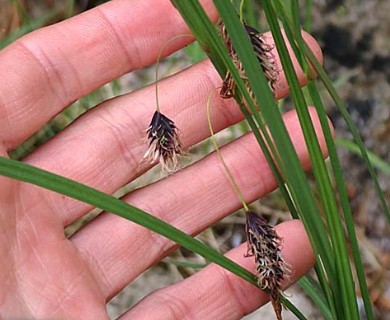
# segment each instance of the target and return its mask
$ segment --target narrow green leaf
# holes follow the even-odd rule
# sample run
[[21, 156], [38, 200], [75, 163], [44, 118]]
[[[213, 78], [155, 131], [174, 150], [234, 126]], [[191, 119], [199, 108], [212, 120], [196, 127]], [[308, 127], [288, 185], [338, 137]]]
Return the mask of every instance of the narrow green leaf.
[[[274, 149], [270, 136], [261, 118], [258, 114], [254, 104], [246, 89], [245, 84], [241, 78], [220, 38], [216, 33], [215, 28], [211, 23], [206, 15], [201, 9], [199, 3], [195, 0], [184, 1], [172, 0], [188, 25], [191, 29], [193, 33], [200, 42], [222, 78], [224, 78], [227, 69], [231, 72], [241, 97], [246, 101], [252, 111], [252, 114], [249, 113], [239, 97], [235, 97], [242, 111], [246, 117], [251, 128], [258, 142], [261, 147], [280, 188], [281, 192], [285, 195], [286, 202], [293, 216], [297, 217], [295, 208], [291, 201], [289, 201], [288, 192], [271, 154], [267, 147], [267, 144], [271, 149]], [[261, 128], [261, 134], [258, 128], [255, 123]], [[233, 10], [235, 18], [237, 18], [234, 10]], [[252, 121], [252, 116], [256, 120]]]
[[[279, 147], [279, 152], [284, 154], [286, 171], [285, 174], [287, 182], [292, 186], [289, 189], [294, 198], [294, 202], [300, 208], [299, 212], [301, 213], [300, 217], [304, 223], [315, 252], [322, 257], [323, 263], [326, 267], [327, 272], [330, 273], [330, 279], [334, 279], [334, 259], [329, 241], [326, 235], [326, 230], [322, 222], [319, 218], [321, 216], [312, 192], [301, 166], [291, 142], [285, 134], [281, 135], [277, 133], [273, 136], [277, 144], [281, 143]], [[304, 119], [305, 123], [301, 124], [303, 129], [310, 127], [310, 117], [300, 115], [299, 110], [303, 110], [306, 104], [301, 91], [298, 80], [276, 18], [269, 1], [263, 1], [263, 5], [275, 42], [289, 85], [292, 98], [297, 109], [300, 120]], [[270, 130], [276, 130], [274, 121]], [[263, 110], [265, 117], [269, 110]], [[310, 137], [310, 134], [305, 134], [305, 138]]]
[[[390, 164], [382, 159], [374, 153], [368, 150], [367, 149], [367, 154], [369, 159], [374, 167], [375, 167], [379, 170], [388, 175], [390, 175]], [[357, 144], [349, 140], [338, 138], [335, 141], [336, 145], [340, 146], [360, 156], [362, 156], [361, 150]]]
[[305, 276], [299, 280], [298, 283], [307, 295], [313, 302], [321, 311], [324, 318], [324, 319], [329, 320], [335, 320], [330, 310], [326, 299], [324, 296], [323, 291], [321, 287], [319, 287], [318, 283], [310, 276]]
[[[203, 45], [209, 57], [220, 74], [223, 79], [227, 69], [230, 71], [235, 81], [237, 93], [236, 99], [246, 117], [248, 116], [247, 120], [260, 144], [267, 147], [263, 151], [265, 155], [269, 154], [268, 148], [275, 149], [264, 123], [257, 111], [253, 101], [246, 88], [246, 85], [240, 76], [225, 48], [218, 36], [214, 38], [216, 33], [204, 12], [197, 16], [200, 11], [198, 1], [194, 0], [188, 0], [184, 1], [178, 0], [172, 0], [182, 16], [194, 34]], [[225, 1], [213, 1], [223, 19], [236, 49], [240, 47], [240, 42], [243, 41], [246, 52], [252, 57], [252, 62], [256, 71], [251, 75], [255, 74], [254, 79], [262, 77], [264, 82], [259, 87], [269, 91], [267, 101], [277, 108], [275, 101], [257, 61], [250, 44], [248, 37], [241, 24], [237, 14], [231, 4]], [[280, 157], [278, 152], [269, 157], [270, 161], [270, 166], [278, 180], [281, 184], [280, 187], [285, 190], [285, 195], [289, 196], [273, 159]], [[244, 100], [252, 112], [251, 115], [242, 103], [240, 99]], [[260, 99], [260, 106], [265, 107], [267, 103], [263, 104]], [[254, 120], [261, 130], [261, 134], [256, 126]], [[232, 33], [235, 34], [236, 39], [234, 41]], [[281, 122], [283, 122], [279, 113], [278, 114]], [[264, 92], [260, 94], [264, 99]], [[229, 26], [232, 21], [235, 25]], [[243, 62], [241, 56], [239, 61]], [[289, 199], [287, 203], [292, 203]], [[252, 88], [254, 84], [251, 82]], [[296, 209], [292, 208], [292, 211]]]
[[[309, 89], [316, 107], [324, 133], [331, 163], [333, 170], [343, 214], [353, 257], [355, 264], [355, 268], [359, 283], [359, 285], [365, 308], [367, 319], [372, 320], [374, 319], [372, 304], [365, 276], [364, 267], [359, 249], [359, 246], [351, 210], [349, 203], [349, 199], [339, 159], [338, 158], [335, 144], [333, 139], [331, 136], [331, 132], [322, 102], [318, 93], [318, 91], [311, 89], [309, 85]], [[356, 297], [355, 295], [353, 303], [356, 303]]]
[[153, 216], [112, 196], [77, 182], [15, 160], [0, 157], [0, 175], [27, 182], [56, 192], [65, 195], [122, 217], [160, 234], [186, 248], [201, 255], [207, 260], [217, 264], [237, 275], [252, 284], [256, 285], [256, 277], [250, 272], [196, 239], [195, 239], [176, 228]]
[[348, 112], [345, 104], [339, 96], [334, 88], [330, 79], [322, 67], [318, 62], [308, 46], [305, 47], [305, 48], [308, 59], [331, 96], [335, 102], [349, 129], [352, 134], [354, 139], [360, 150], [362, 156], [367, 166], [371, 176], [374, 187], [389, 225], [390, 225], [390, 210], [386, 200], [380, 186], [374, 169], [371, 163], [366, 150], [356, 127], [353, 122], [351, 117]]
[[[332, 165], [336, 179], [336, 183], [340, 194], [339, 196], [347, 228], [349, 238], [351, 243], [352, 251], [355, 263], [355, 267], [366, 311], [367, 319], [373, 319], [373, 315], [371, 303], [364, 272], [364, 268], [362, 264], [358, 243], [355, 232], [354, 225], [349, 205], [347, 193], [342, 176], [341, 168], [337, 156], [326, 116], [318, 93], [312, 84], [309, 84], [311, 98], [315, 103], [321, 121], [329, 152]], [[300, 45], [298, 46], [304, 51], [309, 50], [300, 39], [300, 34], [295, 31], [295, 35], [298, 37], [297, 41]], [[351, 294], [349, 300], [352, 305], [356, 305], [356, 297]], [[346, 309], [348, 310], [352, 307], [347, 305], [348, 306], [340, 306], [338, 309], [342, 312]], [[285, 18], [284, 23], [287, 30], [291, 24], [291, 22], [286, 23], [287, 18]], [[327, 289], [326, 283], [322, 282], [324, 291]], [[303, 69], [307, 70], [303, 65]]]

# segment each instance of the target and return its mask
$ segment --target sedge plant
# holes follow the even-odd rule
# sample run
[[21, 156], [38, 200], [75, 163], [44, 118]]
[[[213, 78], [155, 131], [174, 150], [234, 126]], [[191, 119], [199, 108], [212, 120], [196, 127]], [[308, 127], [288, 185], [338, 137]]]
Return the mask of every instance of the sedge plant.
[[[310, 76], [309, 62], [334, 98], [361, 149], [361, 153], [366, 155], [357, 131], [350, 120], [345, 108], [321, 67], [305, 44], [301, 36], [297, 1], [260, 1], [273, 36], [290, 89], [292, 99], [298, 114], [310, 155], [315, 181], [315, 190], [312, 189], [300, 165], [267, 82], [267, 77], [257, 62], [240, 18], [232, 5], [224, 1], [215, 0], [214, 3], [220, 14], [245, 72], [245, 80], [229, 58], [229, 54], [217, 36], [213, 27], [197, 1], [173, 1], [199, 42], [206, 48], [210, 58], [223, 78], [228, 71], [233, 77], [237, 91], [234, 95], [265, 154], [271, 153], [273, 157], [267, 157], [287, 203], [294, 217], [299, 217], [305, 226], [317, 258], [316, 271], [317, 277], [315, 290], [309, 290], [314, 281], [301, 281], [302, 285], [320, 305], [326, 319], [356, 319], [360, 317], [357, 304], [356, 280], [364, 302], [365, 313], [368, 319], [373, 319], [372, 303], [368, 294], [365, 276], [345, 187], [331, 132], [325, 114], [320, 95], [313, 80], [309, 81], [308, 91], [320, 117], [330, 156], [331, 168], [329, 172], [322, 158], [321, 152], [307, 108], [307, 99], [301, 89], [287, 50], [286, 41], [281, 32], [280, 24], [283, 25], [286, 37], [303, 69]], [[388, 208], [377, 182], [374, 171], [370, 169], [384, 212], [388, 216]], [[249, 82], [254, 99], [246, 88], [245, 82]], [[261, 105], [261, 117], [257, 111], [257, 105]], [[364, 156], [369, 168], [371, 167], [368, 157]], [[348, 251], [352, 250], [352, 264]], [[333, 181], [336, 181], [337, 188], [333, 189]], [[354, 271], [357, 275], [357, 280], [353, 276]], [[269, 133], [265, 129], [267, 125]]]
[[[324, 162], [308, 111], [308, 96], [302, 92], [286, 47], [286, 40], [290, 44], [303, 70], [307, 71], [308, 79], [313, 68], [334, 99], [355, 138], [360, 153], [368, 165], [385, 214], [390, 223], [389, 209], [381, 191], [367, 153], [345, 107], [324, 71], [302, 39], [297, 1], [259, 1], [274, 39], [290, 87], [291, 97], [297, 111], [310, 155], [315, 182], [314, 190], [303, 170], [285, 127], [266, 74], [260, 65], [242, 21], [256, 22], [252, 9], [256, 2], [252, 0], [240, 1], [236, 8], [230, 1], [214, 0], [242, 69], [238, 70], [222, 39], [197, 0], [172, 0], [200, 45], [205, 51], [223, 80], [229, 72], [235, 88], [231, 94], [238, 104], [254, 134], [273, 172], [283, 197], [293, 217], [302, 220], [312, 245], [317, 261], [315, 268], [316, 277], [305, 277], [299, 283], [319, 308], [325, 319], [359, 319], [357, 285], [361, 292], [367, 319], [374, 319], [359, 248], [341, 170], [331, 132], [322, 104], [322, 100], [314, 80], [310, 80], [307, 89], [321, 121], [331, 161], [330, 172]], [[144, 226], [203, 256], [207, 261], [216, 263], [254, 285], [259, 285], [256, 276], [204, 244], [161, 220], [112, 196], [76, 182], [17, 161], [0, 157], [0, 174], [9, 177], [41, 186], [87, 203]], [[304, 315], [282, 296], [280, 301], [300, 319], [305, 319]], [[283, 25], [285, 38], [279, 25]], [[308, 0], [308, 9], [312, 4]]]

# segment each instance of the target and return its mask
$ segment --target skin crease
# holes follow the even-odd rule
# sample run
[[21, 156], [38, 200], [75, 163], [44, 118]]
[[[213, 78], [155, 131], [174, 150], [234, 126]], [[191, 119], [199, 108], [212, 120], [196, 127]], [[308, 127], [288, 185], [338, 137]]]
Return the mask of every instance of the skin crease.
[[[109, 213], [104, 213], [68, 240], [64, 236], [64, 228], [90, 210], [88, 205], [31, 185], [0, 176], [0, 318], [107, 319], [106, 302], [140, 274], [176, 248], [172, 242], [143, 228]], [[187, 27], [168, 0], [115, 0], [55, 25], [38, 30], [16, 41], [0, 52], [0, 68], [4, 81], [0, 81], [0, 153], [5, 156], [72, 102], [125, 73], [154, 63], [161, 47], [176, 34], [188, 33]], [[110, 100], [94, 108], [22, 161], [71, 178], [106, 192], [113, 192], [149, 169], [153, 165], [139, 162], [147, 148], [143, 141], [145, 130], [155, 109], [154, 85]], [[126, 195], [124, 200], [153, 214], [190, 234], [194, 235], [241, 207], [215, 154], [211, 154], [197, 163], [157, 182]], [[192, 277], [150, 295], [122, 317], [135, 319], [239, 319], [265, 303], [268, 298], [261, 291], [217, 266], [211, 265]], [[162, 112], [173, 119], [182, 132], [182, 141], [186, 148], [209, 136], [205, 112], [205, 102], [210, 91], [220, 85], [222, 81], [208, 60], [161, 81], [159, 88]], [[248, 134], [222, 148], [223, 155], [248, 203], [277, 188], [274, 179], [252, 135]], [[289, 285], [308, 271], [315, 261], [309, 243], [300, 221], [288, 221], [277, 227], [278, 234], [284, 238], [283, 254], [294, 270]], [[218, 131], [241, 120], [242, 116], [232, 100], [221, 100], [216, 94], [211, 103], [214, 130]], [[293, 110], [283, 116], [304, 168], [310, 166], [296, 114]], [[245, 243], [227, 255], [253, 272], [253, 259], [243, 258], [247, 248]], [[172, 42], [164, 52], [168, 54], [190, 43], [188, 36]], [[310, 110], [324, 154], [326, 149], [315, 110]], [[305, 32], [304, 37], [320, 61], [322, 57], [318, 44]], [[210, 16], [216, 22], [217, 15], [211, 1], [201, 1]], [[288, 92], [284, 89], [277, 89], [276, 94], [279, 99]], [[282, 75], [276, 88], [286, 88]], [[298, 71], [299, 78], [304, 83], [303, 73]]]

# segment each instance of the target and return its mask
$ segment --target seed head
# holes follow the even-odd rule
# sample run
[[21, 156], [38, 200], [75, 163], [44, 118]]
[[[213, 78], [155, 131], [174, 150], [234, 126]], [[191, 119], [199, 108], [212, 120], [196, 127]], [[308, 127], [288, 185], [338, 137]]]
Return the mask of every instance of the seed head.
[[173, 172], [177, 169], [178, 161], [178, 156], [183, 155], [183, 150], [178, 133], [178, 129], [175, 125], [173, 121], [158, 111], [156, 111], [147, 130], [147, 140], [149, 140], [149, 147], [143, 158], [147, 159], [151, 162], [159, 161], [162, 167], [162, 170], [169, 173]]
[[282, 259], [281, 250], [282, 238], [279, 237], [272, 226], [268, 225], [267, 221], [252, 211], [246, 211], [246, 231], [248, 246], [248, 250], [246, 256], [254, 256], [255, 260], [258, 286], [263, 290], [268, 291], [278, 320], [282, 319], [281, 315], [282, 309], [280, 298], [280, 294], [282, 293], [282, 284], [285, 277], [291, 274], [291, 270], [288, 264]]
[[[273, 47], [267, 44], [258, 30], [248, 25], [244, 24], [245, 29], [249, 37], [255, 54], [272, 90], [274, 91], [274, 86], [278, 76], [278, 73], [275, 66], [275, 61], [271, 51]], [[222, 21], [219, 24], [219, 31], [228, 50], [228, 52], [232, 60], [240, 74], [241, 78], [247, 83], [247, 88], [252, 96], [252, 91], [249, 86], [249, 83], [241, 62], [233, 46], [232, 42]], [[228, 71], [225, 76], [220, 93], [221, 98], [231, 98], [235, 92], [235, 82], [230, 72]]]

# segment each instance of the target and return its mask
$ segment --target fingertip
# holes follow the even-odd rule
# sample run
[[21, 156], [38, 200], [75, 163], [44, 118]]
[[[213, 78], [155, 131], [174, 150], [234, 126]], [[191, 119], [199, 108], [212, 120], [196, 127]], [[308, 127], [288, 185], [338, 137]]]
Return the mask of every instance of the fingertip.
[[[289, 94], [289, 88], [286, 77], [279, 54], [277, 49], [273, 38], [270, 32], [266, 32], [263, 36], [264, 41], [272, 48], [271, 53], [273, 55], [278, 76], [276, 81], [273, 86], [274, 88], [275, 95], [277, 99], [283, 98]], [[284, 31], [282, 29], [283, 36], [286, 42], [287, 47], [296, 73], [300, 84], [302, 86], [306, 85], [309, 79], [310, 79], [305, 73], [302, 69], [286, 36]], [[302, 31], [302, 35], [303, 39], [311, 50], [318, 61], [321, 65], [323, 62], [323, 56], [322, 51], [318, 43], [310, 34], [305, 31]], [[313, 68], [311, 70], [311, 76], [315, 77], [316, 75]]]
[[[302, 36], [304, 40], [314, 55], [318, 63], [321, 65], [323, 64], [323, 54], [321, 48], [319, 44], [314, 38], [312, 35], [305, 31], [302, 31]], [[310, 65], [310, 73], [307, 75], [309, 80], [313, 79], [317, 77], [317, 73], [311, 63]]]
[[323, 63], [323, 54], [321, 48], [319, 44], [313, 36], [309, 33], [305, 31], [302, 31], [302, 36], [304, 40], [315, 56], [318, 62], [322, 65]]

